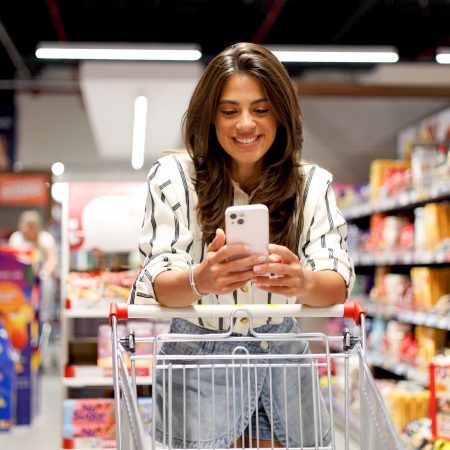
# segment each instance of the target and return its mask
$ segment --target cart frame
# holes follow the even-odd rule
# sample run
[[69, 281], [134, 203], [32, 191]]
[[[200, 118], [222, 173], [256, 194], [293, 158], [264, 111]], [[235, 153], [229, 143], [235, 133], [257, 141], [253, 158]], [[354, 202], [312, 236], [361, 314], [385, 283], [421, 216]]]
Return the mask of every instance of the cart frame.
[[[171, 418], [164, 425], [164, 431], [170, 438], [161, 443], [155, 443], [155, 419], [152, 426], [152, 438], [145, 434], [137, 402], [136, 371], [136, 359], [148, 359], [152, 365], [152, 375], [156, 376], [157, 370], [171, 378], [174, 368], [180, 368], [180, 362], [186, 368], [201, 367], [192, 365], [192, 357], [176, 355], [178, 366], [174, 366], [168, 357], [157, 355], [159, 342], [200, 340], [204, 341], [235, 340], [243, 341], [244, 337], [232, 338], [232, 327], [228, 332], [202, 335], [162, 335], [150, 338], [138, 338], [131, 332], [125, 339], [117, 336], [117, 322], [132, 319], [154, 319], [225, 317], [233, 319], [247, 317], [252, 336], [249, 340], [266, 341], [272, 339], [282, 340], [297, 339], [322, 342], [325, 349], [322, 353], [311, 353], [307, 355], [317, 371], [320, 366], [325, 367], [327, 384], [325, 396], [331, 423], [331, 443], [324, 444], [318, 435], [321, 427], [320, 418], [316, 418], [317, 399], [314, 399], [314, 418], [315, 446], [304, 446], [301, 442], [299, 449], [336, 449], [334, 426], [334, 415], [331, 373], [332, 359], [343, 358], [345, 371], [343, 430], [345, 437], [345, 450], [349, 450], [350, 436], [350, 412], [349, 355], [356, 355], [359, 360], [359, 390], [361, 410], [361, 450], [384, 449], [400, 450], [404, 448], [399, 436], [388, 414], [365, 358], [366, 341], [365, 336], [365, 310], [359, 303], [349, 301], [344, 304], [321, 308], [315, 308], [299, 304], [289, 305], [198, 305], [180, 308], [169, 308], [156, 305], [130, 305], [113, 303], [110, 308], [109, 320], [112, 330], [113, 383], [115, 400], [116, 434], [117, 450], [129, 449], [142, 450], [146, 448], [173, 448]], [[345, 330], [342, 336], [327, 336], [321, 333], [303, 333], [293, 336], [259, 334], [253, 330], [252, 319], [269, 317], [294, 317], [298, 318], [313, 317], [343, 317], [352, 319], [359, 329], [357, 335]], [[257, 356], [251, 355], [253, 363], [249, 364], [249, 356], [236, 354], [223, 365], [223, 356], [208, 355], [209, 366], [201, 365], [214, 371], [214, 358], [222, 360], [222, 367], [233, 369], [249, 369], [253, 367], [259, 369], [263, 367]], [[148, 341], [154, 339], [153, 355], [134, 355], [136, 343]], [[164, 397], [163, 411], [170, 410], [167, 418], [171, 417], [172, 394], [170, 390], [168, 397]], [[330, 350], [335, 344], [342, 345], [342, 350], [336, 353]], [[131, 369], [130, 374], [125, 355], [130, 355]], [[319, 390], [317, 380], [313, 394]], [[272, 429], [272, 449], [274, 449], [274, 435]], [[155, 402], [153, 402], [153, 420], [155, 417]], [[240, 444], [234, 437], [234, 448]], [[272, 367], [278, 361], [274, 360], [269, 362]], [[252, 438], [247, 443], [252, 447]], [[258, 439], [256, 447], [260, 448]], [[245, 444], [242, 438], [242, 449]], [[324, 362], [318, 364], [319, 359]]]

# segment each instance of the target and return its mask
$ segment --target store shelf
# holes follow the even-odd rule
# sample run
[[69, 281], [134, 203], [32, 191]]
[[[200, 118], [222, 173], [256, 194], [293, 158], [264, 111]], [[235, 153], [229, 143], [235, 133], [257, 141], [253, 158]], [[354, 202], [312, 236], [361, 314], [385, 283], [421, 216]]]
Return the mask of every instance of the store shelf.
[[67, 309], [62, 312], [64, 318], [68, 318], [72, 319], [77, 318], [103, 318], [108, 319], [109, 315], [109, 305], [105, 305], [94, 309]]
[[[112, 377], [64, 377], [62, 380], [63, 386], [69, 388], [97, 387], [113, 387], [113, 381]], [[136, 377], [136, 381], [137, 385], [152, 385], [152, 377]]]
[[392, 250], [373, 252], [353, 252], [352, 256], [355, 266], [397, 265], [417, 265], [440, 264], [445, 264], [450, 263], [450, 249], [442, 249], [435, 251], [422, 251]]
[[450, 331], [450, 317], [420, 311], [416, 311], [404, 309], [395, 305], [391, 305], [380, 303], [376, 303], [368, 299], [369, 298], [362, 299], [358, 297], [363, 303], [367, 313], [372, 316], [389, 320], [390, 319], [397, 320], [406, 323], [436, 328]]
[[411, 208], [428, 202], [441, 200], [450, 197], [450, 181], [446, 180], [447, 181], [442, 181], [431, 187], [426, 191], [416, 192], [418, 191], [410, 191], [402, 193], [394, 198], [386, 198], [376, 203], [364, 203], [351, 206], [352, 207], [342, 208], [342, 212], [348, 221], [349, 220], [365, 217], [380, 212], [386, 212], [400, 209], [408, 207]]
[[366, 356], [368, 364], [374, 366], [384, 369], [394, 374], [415, 382], [423, 386], [428, 387], [429, 383], [429, 376], [428, 372], [406, 363], [400, 361], [396, 358], [385, 354], [371, 351], [366, 351]]

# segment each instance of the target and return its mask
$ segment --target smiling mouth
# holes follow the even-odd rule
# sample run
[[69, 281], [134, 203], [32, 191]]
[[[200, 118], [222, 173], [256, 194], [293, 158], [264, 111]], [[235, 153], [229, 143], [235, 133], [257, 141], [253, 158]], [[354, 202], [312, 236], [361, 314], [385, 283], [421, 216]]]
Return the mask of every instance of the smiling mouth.
[[238, 143], [246, 145], [254, 143], [258, 138], [258, 136], [253, 136], [255, 137], [247, 138], [234, 138]]

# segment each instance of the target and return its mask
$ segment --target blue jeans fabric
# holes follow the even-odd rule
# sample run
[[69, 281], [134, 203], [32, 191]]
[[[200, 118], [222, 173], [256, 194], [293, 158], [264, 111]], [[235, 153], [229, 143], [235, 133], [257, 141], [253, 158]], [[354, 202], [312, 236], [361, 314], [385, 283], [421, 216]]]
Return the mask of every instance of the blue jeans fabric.
[[[274, 439], [289, 447], [314, 446], [317, 440], [319, 445], [328, 445], [331, 440], [331, 428], [328, 410], [317, 386], [318, 380], [314, 379], [309, 358], [297, 358], [252, 360], [251, 355], [297, 355], [306, 353], [310, 350], [306, 341], [294, 338], [287, 340], [269, 340], [262, 343], [258, 340], [233, 342], [225, 340], [215, 341], [163, 342], [159, 354], [170, 355], [172, 364], [212, 364], [215, 369], [173, 369], [170, 376], [171, 396], [168, 395], [169, 379], [167, 370], [156, 370], [153, 375], [154, 385], [156, 440], [166, 445], [171, 441], [173, 448], [230, 448], [240, 436], [256, 438], [257, 428], [259, 439]], [[170, 333], [203, 335], [219, 332], [202, 328], [182, 319], [172, 319]], [[254, 330], [260, 333], [299, 333], [297, 321], [288, 317], [280, 324], [267, 324]], [[244, 346], [250, 355], [243, 363], [250, 362], [254, 367], [237, 368], [217, 367], [221, 364], [229, 365], [234, 361], [228, 358], [237, 346]], [[177, 355], [191, 355], [194, 359], [187, 361], [177, 360]], [[207, 359], [205, 355], [224, 355], [224, 359]], [[169, 436], [169, 413], [171, 421], [171, 436]], [[265, 363], [270, 363], [273, 367], [260, 367]], [[289, 365], [289, 367], [274, 367], [278, 364]], [[195, 360], [195, 356], [201, 356], [202, 360]], [[233, 337], [243, 336], [232, 332]], [[314, 408], [313, 394], [317, 402]]]

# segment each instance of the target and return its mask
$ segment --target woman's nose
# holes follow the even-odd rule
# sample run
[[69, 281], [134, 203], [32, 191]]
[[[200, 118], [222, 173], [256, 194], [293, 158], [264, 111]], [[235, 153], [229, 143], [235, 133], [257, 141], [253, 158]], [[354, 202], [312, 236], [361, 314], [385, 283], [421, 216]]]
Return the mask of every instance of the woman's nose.
[[236, 125], [237, 129], [241, 131], [243, 130], [247, 130], [251, 129], [255, 126], [255, 122], [251, 114], [247, 113], [242, 113], [239, 117], [239, 119]]

